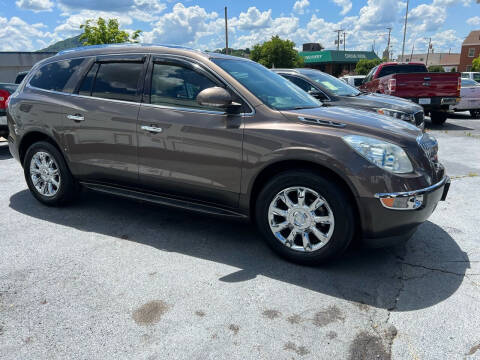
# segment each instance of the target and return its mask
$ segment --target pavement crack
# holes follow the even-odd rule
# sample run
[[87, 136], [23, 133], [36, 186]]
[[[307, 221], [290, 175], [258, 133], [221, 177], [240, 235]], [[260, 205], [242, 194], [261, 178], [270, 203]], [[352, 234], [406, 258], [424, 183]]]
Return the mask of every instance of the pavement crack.
[[[425, 266], [420, 264], [416, 264], [404, 262], [402, 262], [402, 265], [404, 265], [412, 267], [421, 268], [426, 270], [444, 273], [458, 276], [465, 277], [467, 274], [463, 273], [458, 273], [453, 271], [442, 269]], [[467, 275], [480, 275], [480, 274], [469, 274]]]

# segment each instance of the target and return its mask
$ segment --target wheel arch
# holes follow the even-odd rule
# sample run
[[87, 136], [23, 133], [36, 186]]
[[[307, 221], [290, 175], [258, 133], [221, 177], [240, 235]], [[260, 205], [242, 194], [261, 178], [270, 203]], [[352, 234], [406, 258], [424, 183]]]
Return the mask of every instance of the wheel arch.
[[56, 141], [49, 135], [40, 131], [36, 130], [25, 134], [22, 138], [18, 147], [20, 163], [23, 165], [26, 153], [29, 147], [33, 144], [40, 141], [45, 141], [51, 144], [56, 147], [65, 159], [65, 154], [64, 156], [62, 149], [58, 145]]

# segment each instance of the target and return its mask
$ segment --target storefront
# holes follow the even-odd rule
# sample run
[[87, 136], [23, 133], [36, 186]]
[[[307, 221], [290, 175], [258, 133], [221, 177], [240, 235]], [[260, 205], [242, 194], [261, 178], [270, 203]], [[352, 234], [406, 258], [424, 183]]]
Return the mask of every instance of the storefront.
[[380, 58], [372, 51], [348, 51], [326, 50], [322, 51], [307, 51], [298, 53], [304, 58], [305, 67], [315, 68], [333, 75], [338, 76], [344, 73], [353, 73], [355, 69], [357, 62], [362, 59], [371, 60]]

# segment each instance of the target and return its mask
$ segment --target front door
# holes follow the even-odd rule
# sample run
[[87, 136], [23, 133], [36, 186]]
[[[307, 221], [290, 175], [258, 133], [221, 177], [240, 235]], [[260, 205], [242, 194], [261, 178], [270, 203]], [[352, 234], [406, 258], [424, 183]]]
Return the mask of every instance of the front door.
[[65, 103], [64, 123], [65, 127], [65, 142], [73, 173], [82, 180], [91, 180], [112, 183], [138, 184], [137, 141], [137, 120], [143, 88], [143, 81], [146, 68], [146, 55], [124, 55], [122, 56], [101, 56], [91, 61], [91, 65], [76, 91], [76, 95], [68, 97]]
[[140, 180], [143, 185], [154, 191], [231, 207], [237, 206], [241, 179], [243, 127], [241, 115], [231, 115], [220, 109], [201, 106], [196, 102], [196, 97], [201, 90], [216, 86], [226, 87], [215, 76], [199, 65], [185, 60], [157, 56], [152, 59], [145, 87], [145, 102], [140, 106], [138, 129], [138, 151]]

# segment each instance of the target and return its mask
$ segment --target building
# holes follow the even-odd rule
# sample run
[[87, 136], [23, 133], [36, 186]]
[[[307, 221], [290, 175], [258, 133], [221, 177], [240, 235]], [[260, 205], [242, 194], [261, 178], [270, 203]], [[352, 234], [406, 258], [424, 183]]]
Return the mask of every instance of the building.
[[380, 58], [372, 51], [351, 51], [329, 50], [324, 50], [322, 51], [303, 51], [298, 54], [303, 58], [306, 67], [315, 68], [335, 76], [339, 76], [343, 73], [349, 73], [354, 72], [356, 65], [360, 59], [364, 59], [371, 60]]
[[461, 51], [459, 71], [462, 72], [467, 72], [471, 71], [473, 59], [474, 59], [480, 56], [480, 30], [476, 30], [471, 32], [463, 42]]
[[39, 61], [48, 57], [50, 57], [56, 54], [56, 52], [0, 52], [0, 82], [14, 83], [15, 79], [18, 72], [30, 70], [33, 65]]
[[432, 53], [428, 54], [428, 65], [427, 62], [427, 53], [423, 54], [414, 54], [412, 57], [411, 54], [404, 55], [403, 57], [400, 55], [397, 60], [399, 62], [420, 62], [426, 64], [426, 66], [442, 66], [445, 71], [448, 72], [452, 71], [453, 68], [457, 72], [460, 64], [460, 53]]

